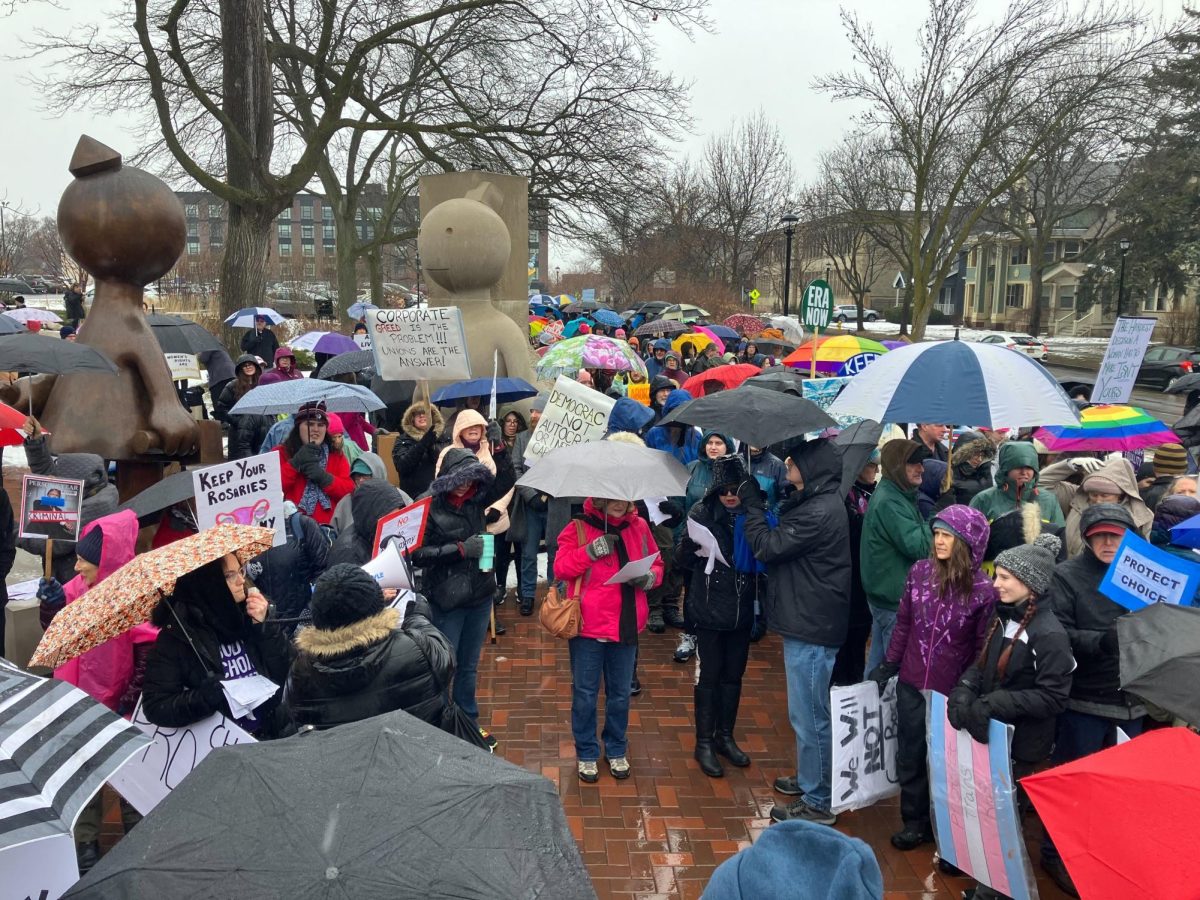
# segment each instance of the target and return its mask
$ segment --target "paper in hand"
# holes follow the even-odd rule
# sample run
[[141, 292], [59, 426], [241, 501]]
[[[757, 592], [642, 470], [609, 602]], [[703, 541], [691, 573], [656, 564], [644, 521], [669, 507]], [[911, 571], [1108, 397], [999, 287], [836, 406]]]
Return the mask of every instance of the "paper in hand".
[[270, 699], [280, 689], [278, 685], [260, 673], [240, 678], [223, 680], [221, 684], [232, 715], [235, 719], [244, 717]]
[[711, 574], [717, 561], [727, 566], [729, 565], [721, 550], [716, 538], [710, 530], [689, 517], [687, 523], [687, 532], [689, 537], [698, 547], [697, 555], [706, 559], [705, 574]]
[[610, 585], [625, 583], [641, 577], [649, 573], [659, 556], [659, 552], [654, 552], [649, 556], [629, 562], [604, 583]]
[[667, 502], [668, 498], [666, 496], [646, 498], [645, 503], [650, 520], [653, 525], [657, 525], [666, 520], [669, 516], [659, 510], [659, 503]]

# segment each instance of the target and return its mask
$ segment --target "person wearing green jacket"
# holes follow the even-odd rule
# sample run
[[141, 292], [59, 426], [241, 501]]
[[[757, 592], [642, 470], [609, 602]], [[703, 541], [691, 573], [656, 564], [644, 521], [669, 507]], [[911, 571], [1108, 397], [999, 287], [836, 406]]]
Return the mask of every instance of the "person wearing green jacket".
[[1063, 513], [1053, 490], [1038, 490], [1039, 467], [1036, 449], [1032, 443], [1019, 441], [1008, 441], [1000, 446], [995, 477], [995, 486], [980, 492], [968, 504], [983, 513], [990, 523], [1004, 515], [1018, 509], [1025, 503], [1037, 503], [1043, 522], [1058, 526], [1066, 524]]
[[931, 531], [920, 512], [916, 496], [924, 475], [923, 461], [931, 455], [920, 442], [898, 438], [883, 445], [880, 457], [882, 477], [870, 500], [862, 528], [860, 570], [873, 621], [866, 671], [870, 672], [883, 661], [895, 622], [898, 606], [909, 570], [913, 564], [929, 555], [932, 541]]

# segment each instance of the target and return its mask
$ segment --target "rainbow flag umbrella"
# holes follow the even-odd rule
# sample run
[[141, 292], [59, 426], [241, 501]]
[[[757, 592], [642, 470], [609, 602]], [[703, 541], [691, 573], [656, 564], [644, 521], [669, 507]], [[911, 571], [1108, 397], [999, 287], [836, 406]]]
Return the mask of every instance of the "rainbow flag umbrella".
[[1056, 452], [1094, 451], [1124, 451], [1158, 446], [1167, 443], [1176, 443], [1180, 440], [1167, 426], [1140, 408], [1124, 405], [1106, 405], [1099, 404], [1084, 408], [1080, 414], [1080, 426], [1046, 426], [1035, 432], [1034, 437], [1044, 443], [1049, 450]]
[[816, 371], [828, 375], [855, 375], [871, 362], [888, 352], [888, 348], [875, 341], [847, 334], [813, 339], [800, 346], [782, 360], [784, 364], [807, 370], [811, 365], [813, 348], [816, 347]]

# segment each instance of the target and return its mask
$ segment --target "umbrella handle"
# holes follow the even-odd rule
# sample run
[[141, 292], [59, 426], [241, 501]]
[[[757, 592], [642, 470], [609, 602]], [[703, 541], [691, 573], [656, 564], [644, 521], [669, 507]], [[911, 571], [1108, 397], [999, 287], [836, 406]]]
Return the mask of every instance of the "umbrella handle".
[[161, 599], [166, 605], [185, 638], [206, 672], [212, 674], [208, 663], [200, 653], [193, 640], [178, 615], [168, 597], [162, 594]]
[[52, 575], [52, 552], [54, 542], [52, 538], [45, 541], [44, 560], [44, 576], [48, 581]]

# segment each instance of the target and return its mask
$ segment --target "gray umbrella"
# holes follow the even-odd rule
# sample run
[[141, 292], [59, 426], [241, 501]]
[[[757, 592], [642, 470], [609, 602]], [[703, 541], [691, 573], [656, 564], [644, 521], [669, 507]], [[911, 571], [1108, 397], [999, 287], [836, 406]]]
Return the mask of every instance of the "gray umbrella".
[[690, 401], [674, 409], [659, 425], [681, 423], [714, 430], [747, 443], [754, 447], [768, 447], [808, 433], [836, 426], [836, 422], [813, 402], [787, 393], [740, 387]]
[[841, 494], [846, 495], [856, 478], [877, 446], [882, 433], [882, 424], [869, 420], [864, 420], [844, 429], [834, 438], [833, 443], [841, 450], [842, 468]]
[[759, 375], [753, 376], [742, 383], [745, 386], [788, 393], [798, 397], [802, 395], [802, 385], [804, 378], [800, 373], [782, 366], [777, 366]]
[[230, 411], [234, 415], [258, 414], [271, 415], [296, 412], [301, 405], [309, 402], [324, 401], [329, 412], [358, 412], [365, 413], [384, 408], [385, 404], [371, 391], [366, 387], [318, 379], [304, 378], [257, 386], [247, 392]]
[[1200, 373], [1189, 373], [1173, 380], [1163, 391], [1169, 394], [1184, 393], [1195, 390], [1200, 390]]
[[1116, 619], [1120, 657], [1120, 682], [1122, 688], [1163, 708], [1191, 724], [1200, 723], [1200, 633], [1200, 609], [1165, 603], [1156, 603]]
[[[516, 484], [533, 488], [554, 497], [590, 496], [611, 499], [640, 500], [655, 497], [684, 495], [690, 474], [671, 454], [637, 445], [614, 441], [597, 441], [560, 447], [551, 451], [531, 466]], [[526, 464], [532, 462], [527, 455]]]
[[27, 329], [11, 317], [0, 315], [0, 335], [11, 335], [28, 333]]
[[197, 355], [207, 350], [225, 349], [218, 339], [205, 328], [194, 321], [178, 316], [155, 313], [146, 316], [146, 320], [163, 353], [181, 353]]
[[374, 367], [374, 356], [371, 350], [358, 350], [339, 354], [329, 359], [322, 365], [317, 374], [321, 378], [326, 378], [337, 375], [357, 373]]
[[129, 509], [133, 510], [141, 520], [180, 502], [194, 498], [194, 486], [193, 473], [204, 466], [178, 472], [166, 477], [157, 483], [147, 488], [120, 506], [118, 510]]
[[0, 371], [33, 372], [47, 374], [59, 374], [81, 372], [94, 372], [117, 375], [117, 367], [107, 356], [89, 345], [31, 333], [0, 336]]

